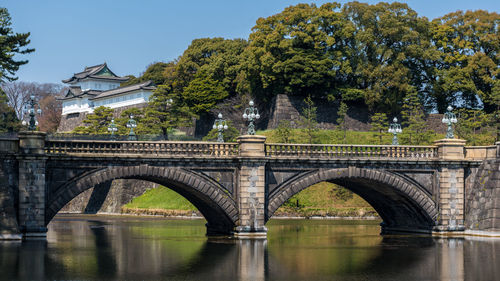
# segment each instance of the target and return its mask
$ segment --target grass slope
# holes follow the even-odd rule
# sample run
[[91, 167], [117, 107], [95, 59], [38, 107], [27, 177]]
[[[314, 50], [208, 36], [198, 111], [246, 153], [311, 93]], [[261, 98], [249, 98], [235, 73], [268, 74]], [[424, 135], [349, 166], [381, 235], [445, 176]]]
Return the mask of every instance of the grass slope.
[[158, 187], [153, 189], [148, 190], [142, 195], [133, 199], [132, 201], [124, 206], [125, 208], [134, 209], [157, 209], [174, 210], [197, 211], [196, 207], [195, 207], [186, 199], [174, 191], [168, 188], [163, 186]]

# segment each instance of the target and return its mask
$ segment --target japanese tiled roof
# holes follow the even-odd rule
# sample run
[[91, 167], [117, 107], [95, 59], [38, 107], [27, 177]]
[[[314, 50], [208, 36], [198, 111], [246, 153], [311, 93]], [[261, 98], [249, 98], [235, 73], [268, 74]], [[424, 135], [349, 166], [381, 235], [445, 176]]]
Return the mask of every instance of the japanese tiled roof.
[[[77, 73], [75, 73], [72, 77], [68, 79], [62, 80], [63, 83], [72, 83], [80, 81], [84, 79], [89, 78], [105, 80], [111, 80], [119, 82], [123, 82], [128, 80], [130, 78], [126, 77], [120, 77], [115, 74], [108, 68], [106, 63], [89, 67], [85, 67], [84, 71]], [[107, 75], [98, 75], [105, 67], [106, 69]]]
[[140, 90], [152, 90], [156, 89], [151, 80], [141, 83], [113, 89], [105, 91], [95, 90], [83, 90], [78, 86], [72, 86], [64, 90], [62, 94], [64, 97], [58, 100], [66, 100], [76, 98], [81, 98], [87, 95], [90, 100], [94, 100], [106, 97], [108, 97], [125, 93]]
[[140, 90], [152, 90], [156, 89], [151, 80], [145, 82], [128, 86], [116, 88], [114, 89], [101, 92], [100, 94], [89, 99], [94, 100], [102, 98], [121, 94], [133, 91]]
[[71, 87], [63, 89], [62, 94], [63, 98], [58, 98], [58, 100], [66, 100], [76, 98], [83, 98], [81, 97], [88, 95], [86, 96], [93, 97], [98, 95], [103, 92], [102, 91], [94, 90], [83, 90], [78, 86], [71, 86]]

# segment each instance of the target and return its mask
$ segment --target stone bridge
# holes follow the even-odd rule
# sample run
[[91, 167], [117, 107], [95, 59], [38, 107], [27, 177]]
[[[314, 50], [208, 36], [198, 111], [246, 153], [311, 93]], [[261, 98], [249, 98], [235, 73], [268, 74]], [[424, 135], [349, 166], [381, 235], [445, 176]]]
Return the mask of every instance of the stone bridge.
[[[500, 146], [466, 147], [464, 140], [452, 139], [439, 140], [432, 146], [272, 144], [265, 143], [265, 136], [240, 136], [237, 143], [190, 142], [173, 142], [53, 140], [41, 132], [20, 132], [17, 137], [0, 139], [0, 235], [4, 238], [24, 236], [44, 236], [48, 225], [59, 210], [80, 193], [92, 187], [103, 188], [115, 179], [140, 179], [164, 185], [179, 193], [197, 207], [207, 221], [207, 235], [232, 234], [239, 236], [265, 236], [266, 230], [265, 224], [282, 204], [295, 194], [316, 183], [326, 181], [340, 185], [356, 193], [373, 206], [382, 219], [382, 232], [436, 232], [463, 231], [467, 228], [468, 214], [473, 213], [483, 221], [483, 227], [476, 225], [476, 229], [495, 230], [499, 229], [500, 213], [494, 210], [500, 206], [500, 190], [493, 190], [488, 194], [472, 192], [484, 178], [477, 179], [478, 169], [487, 161], [499, 161]], [[500, 176], [493, 179], [493, 188], [500, 189]], [[468, 193], [474, 194], [475, 207], [466, 199]], [[476, 210], [490, 204], [487, 214]]]

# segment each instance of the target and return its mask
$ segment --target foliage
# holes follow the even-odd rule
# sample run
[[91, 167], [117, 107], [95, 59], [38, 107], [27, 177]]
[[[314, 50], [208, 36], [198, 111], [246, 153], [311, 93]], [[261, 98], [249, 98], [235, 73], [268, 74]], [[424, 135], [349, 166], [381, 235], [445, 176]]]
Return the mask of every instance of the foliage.
[[156, 85], [160, 85], [165, 84], [166, 80], [165, 71], [167, 67], [174, 65], [174, 62], [167, 62], [169, 63], [161, 62], [156, 62], [149, 65], [146, 70], [141, 76], [136, 78], [132, 75], [128, 75], [129, 79], [128, 81], [121, 83], [120, 87], [121, 86], [126, 86], [140, 83], [145, 82], [150, 80]]
[[193, 79], [184, 89], [183, 93], [183, 97], [189, 107], [194, 113], [199, 115], [201, 114], [208, 113], [210, 109], [214, 108], [217, 102], [222, 100], [228, 96], [228, 92], [224, 88], [222, 83], [207, 76], [202, 74]]
[[388, 128], [388, 124], [387, 115], [384, 113], [375, 113], [375, 114], [371, 116], [371, 131], [375, 132], [374, 137], [378, 139], [378, 144], [383, 144], [383, 137], [388, 134], [386, 134], [386, 132]]
[[[144, 117], [141, 121], [145, 128], [149, 128], [148, 132], [152, 133], [161, 134], [168, 140], [168, 134], [172, 129], [184, 126], [189, 126], [194, 116], [187, 105], [183, 102], [181, 98], [173, 93], [172, 94], [171, 87], [165, 85], [159, 85], [151, 96], [148, 105], [145, 110]], [[171, 99], [173, 103], [169, 103]]]
[[290, 141], [292, 131], [291, 128], [291, 122], [288, 120], [280, 120], [277, 128], [276, 129], [276, 134], [278, 138], [278, 142], [281, 143], [289, 143]]
[[[225, 142], [236, 142], [237, 137], [240, 135], [239, 131], [233, 126], [231, 121], [227, 121], [228, 129], [223, 131], [223, 137]], [[202, 139], [205, 141], [217, 141], [218, 131], [217, 129], [213, 129], [208, 132], [208, 134]]]
[[113, 118], [113, 109], [103, 106], [95, 108], [93, 113], [87, 115], [83, 122], [86, 126], [79, 126], [74, 129], [71, 133], [82, 134], [107, 134], [108, 130], [107, 129]]
[[404, 99], [403, 104], [403, 110], [401, 113], [404, 121], [401, 123], [407, 127], [403, 131], [402, 137], [403, 141], [409, 144], [421, 144], [424, 140], [428, 138], [428, 134], [425, 129], [426, 129], [425, 117], [422, 105], [416, 91], [412, 91], [408, 92]]
[[133, 118], [136, 122], [137, 127], [133, 129], [136, 135], [150, 135], [155, 133], [148, 125], [143, 122], [144, 114], [144, 110], [139, 108], [129, 108], [121, 112], [120, 117], [115, 119], [115, 123], [118, 129], [117, 134], [124, 135], [128, 135], [130, 132], [130, 128], [127, 128], [127, 124], [130, 119], [130, 116], [133, 116]]
[[0, 7], [0, 83], [16, 80], [15, 74], [21, 66], [29, 62], [26, 60], [16, 60], [14, 55], [21, 54], [27, 54], [32, 52], [35, 50], [30, 48], [25, 48], [30, 42], [29, 37], [31, 33], [14, 33], [11, 27], [11, 18], [7, 9]]
[[345, 143], [346, 139], [346, 133], [347, 129], [346, 122], [345, 118], [346, 118], [348, 110], [348, 107], [345, 102], [341, 102], [337, 113], [338, 116], [337, 121], [336, 119], [338, 125], [343, 132], [343, 143]]
[[318, 130], [317, 113], [317, 109], [313, 101], [309, 95], [304, 101], [305, 105], [302, 110], [302, 114], [300, 122], [299, 122], [303, 130], [308, 136], [308, 143], [312, 144], [315, 143], [316, 137], [315, 135]]
[[336, 2], [322, 5], [319, 9], [316, 5], [300, 4], [286, 8], [283, 12], [266, 18], [260, 18], [252, 29], [249, 40], [249, 46], [242, 55], [242, 65], [249, 91], [265, 100], [269, 100], [273, 96], [277, 94], [301, 95], [310, 94], [316, 98], [332, 92], [336, 81], [337, 71], [342, 64], [337, 55], [336, 45], [340, 42], [339, 38], [342, 32], [343, 24], [342, 18], [338, 10], [339, 6]]
[[13, 108], [11, 108], [8, 104], [8, 100], [6, 95], [0, 87], [0, 132], [11, 132], [18, 131], [20, 127], [20, 123]]
[[500, 58], [499, 54], [500, 48], [500, 15], [495, 12], [489, 12], [481, 10], [464, 12], [460, 11], [448, 14], [433, 21], [433, 42], [440, 52], [440, 56], [435, 65], [437, 79], [431, 80], [433, 87], [431, 94], [432, 102], [436, 104], [437, 109], [441, 113], [445, 112], [447, 105], [456, 100], [460, 100], [464, 106], [470, 109], [478, 107], [482, 101], [486, 113], [491, 113], [496, 109], [495, 100], [500, 94]]
[[491, 121], [492, 116], [487, 114], [483, 110], [464, 109], [460, 109], [457, 113], [457, 117], [458, 121], [455, 127], [456, 132], [457, 136], [463, 139], [467, 140], [467, 145], [477, 145], [484, 142], [485, 134], [491, 139], [490, 143], [493, 143], [495, 136], [490, 132], [494, 132], [494, 127]]

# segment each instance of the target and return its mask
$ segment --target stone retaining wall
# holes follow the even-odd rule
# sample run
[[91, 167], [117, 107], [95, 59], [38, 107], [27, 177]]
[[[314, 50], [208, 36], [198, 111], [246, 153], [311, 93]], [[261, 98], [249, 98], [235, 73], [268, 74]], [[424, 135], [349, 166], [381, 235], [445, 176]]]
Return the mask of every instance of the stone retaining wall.
[[491, 160], [485, 160], [472, 178], [472, 182], [466, 188], [466, 194], [465, 211], [466, 215], [465, 222], [466, 229], [472, 230], [489, 231], [500, 231], [500, 159], [495, 159]]

